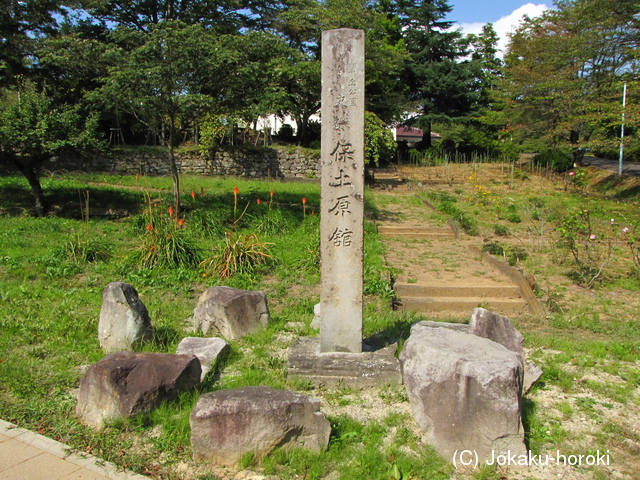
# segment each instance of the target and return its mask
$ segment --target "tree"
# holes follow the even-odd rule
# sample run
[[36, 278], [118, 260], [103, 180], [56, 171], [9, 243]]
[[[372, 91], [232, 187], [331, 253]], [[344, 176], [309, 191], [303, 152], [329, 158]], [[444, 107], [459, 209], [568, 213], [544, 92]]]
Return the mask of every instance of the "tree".
[[[158, 136], [168, 152], [168, 162], [173, 182], [174, 210], [176, 217], [180, 214], [180, 185], [174, 150], [178, 140], [179, 121], [184, 118], [186, 113], [198, 108], [203, 109], [210, 98], [199, 93], [202, 83], [209, 73], [219, 70], [225, 58], [215, 58], [213, 54], [216, 50], [212, 45], [216, 38], [199, 25], [187, 26], [179, 21], [166, 21], [152, 26], [145, 32], [123, 27], [117, 28], [112, 34], [117, 46], [105, 53], [114, 59], [103, 86], [92, 93], [94, 100], [131, 113], [154, 134]], [[226, 55], [226, 50], [221, 49], [222, 56]]]
[[219, 34], [234, 33], [247, 24], [249, 8], [248, 2], [237, 2], [233, 0], [122, 0], [79, 0], [80, 6], [95, 19], [114, 24], [118, 27], [122, 27], [143, 32], [149, 32], [156, 26], [164, 22], [181, 22], [186, 25], [200, 25], [207, 30], [214, 30]]
[[35, 52], [38, 38], [42, 36], [54, 33], [57, 29], [57, 24], [53, 14], [63, 14], [64, 10], [60, 0], [32, 0], [28, 1], [14, 0], [3, 0], [0, 9], [0, 82], [4, 85], [14, 85], [17, 77], [27, 75], [34, 65]]
[[500, 82], [505, 106], [502, 122], [522, 139], [539, 138], [550, 148], [555, 149], [568, 145], [573, 151], [575, 160], [579, 162], [586, 146], [596, 138], [604, 135], [620, 124], [620, 97], [624, 78], [636, 78], [638, 67], [637, 52], [640, 45], [640, 4], [626, 0], [615, 2], [604, 0], [575, 0], [558, 2], [558, 10], [545, 12], [541, 17], [526, 20], [512, 36], [505, 60], [504, 80]]
[[468, 43], [463, 37], [460, 31], [451, 31], [452, 22], [443, 19], [452, 10], [446, 0], [398, 0], [398, 11], [407, 50], [411, 57], [405, 72], [405, 80], [410, 89], [409, 97], [415, 104], [416, 114], [408, 123], [422, 128], [424, 132], [422, 146], [426, 148], [431, 146], [431, 131], [432, 123], [438, 121], [450, 122], [464, 120], [474, 108], [477, 103], [479, 93], [477, 80], [478, 74], [473, 63], [460, 60], [468, 54], [467, 49]]
[[395, 159], [394, 156], [397, 148], [397, 144], [394, 139], [393, 134], [386, 127], [383, 121], [372, 112], [365, 112], [364, 142], [365, 158], [366, 164], [378, 166], [382, 163], [387, 163]]
[[26, 83], [19, 86], [18, 91], [4, 91], [0, 111], [0, 163], [15, 167], [23, 174], [29, 183], [34, 197], [36, 216], [43, 216], [49, 211], [49, 205], [40, 186], [40, 168], [44, 162], [54, 156], [73, 151], [80, 151], [97, 148], [100, 144], [96, 136], [97, 116], [89, 116], [85, 121], [77, 108], [66, 105], [56, 106], [44, 92], [37, 90], [33, 84]]
[[339, 28], [352, 28], [366, 31], [365, 44], [365, 77], [366, 81], [365, 88], [366, 109], [374, 113], [388, 123], [399, 118], [407, 105], [405, 85], [400, 80], [403, 65], [407, 57], [397, 17], [384, 5], [360, 0], [295, 0], [289, 3], [289, 8], [279, 14], [276, 28], [299, 53], [297, 57], [292, 57], [285, 69], [283, 81], [289, 103], [283, 113], [289, 114], [295, 119], [298, 126], [298, 140], [306, 145], [312, 138], [308, 135], [310, 119], [320, 109], [321, 83], [321, 35], [323, 30]]

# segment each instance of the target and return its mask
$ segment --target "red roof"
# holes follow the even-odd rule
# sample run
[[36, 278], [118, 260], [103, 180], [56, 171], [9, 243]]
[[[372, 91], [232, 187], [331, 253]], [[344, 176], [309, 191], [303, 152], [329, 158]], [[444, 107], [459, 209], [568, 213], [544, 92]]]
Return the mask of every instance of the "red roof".
[[423, 134], [423, 132], [421, 129], [417, 128], [408, 127], [404, 126], [399, 126], [401, 127], [396, 127], [396, 136], [422, 138]]
[[[402, 137], [407, 138], [413, 138], [422, 140], [423, 135], [423, 131], [422, 129], [403, 126], [398, 126], [400, 127], [396, 127], [396, 138]], [[436, 139], [440, 139], [441, 135], [435, 132], [431, 132], [431, 138]]]

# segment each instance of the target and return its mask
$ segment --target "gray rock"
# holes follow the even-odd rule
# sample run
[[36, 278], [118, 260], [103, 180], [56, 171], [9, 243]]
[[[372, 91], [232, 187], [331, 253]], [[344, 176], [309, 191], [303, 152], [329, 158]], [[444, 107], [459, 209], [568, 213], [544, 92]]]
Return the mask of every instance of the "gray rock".
[[520, 332], [515, 328], [508, 318], [481, 308], [477, 308], [473, 311], [469, 326], [469, 333], [492, 340], [521, 355], [524, 360], [524, 373], [522, 394], [528, 392], [533, 385], [541, 376], [543, 372], [540, 367], [525, 358], [524, 343], [524, 338]]
[[108, 284], [104, 291], [98, 326], [98, 336], [101, 348], [107, 353], [124, 350], [132, 350], [142, 342], [151, 340], [154, 336], [151, 323], [147, 309], [138, 296], [136, 289], [127, 283], [119, 282], [113, 282]]
[[233, 340], [254, 332], [261, 327], [266, 327], [269, 320], [269, 313], [266, 296], [262, 291], [246, 291], [223, 286], [217, 286], [210, 288], [202, 294], [195, 309], [193, 318], [195, 327], [206, 335], [219, 335], [228, 340]]
[[179, 393], [190, 390], [199, 384], [201, 371], [199, 359], [192, 355], [178, 355], [155, 353], [116, 352], [105, 357], [88, 369], [80, 383], [76, 413], [84, 423], [95, 429], [101, 429], [106, 423], [121, 418], [133, 416], [141, 412], [147, 412], [159, 406], [162, 401], [175, 399]]
[[539, 379], [542, 375], [543, 372], [541, 368], [533, 362], [529, 360], [526, 360], [524, 365], [523, 394], [526, 394], [531, 388]]
[[314, 316], [310, 325], [313, 328], [317, 328], [318, 330], [321, 326], [321, 303], [319, 303], [314, 305]]
[[430, 321], [421, 321], [412, 325], [411, 332], [413, 333], [414, 329], [417, 330], [423, 328], [444, 328], [456, 331], [463, 333], [469, 333], [469, 326], [465, 324], [459, 323], [453, 323]]
[[476, 335], [480, 337], [487, 338], [502, 345], [508, 349], [524, 356], [524, 338], [520, 332], [515, 328], [508, 318], [485, 309], [481, 308], [474, 308], [469, 325], [469, 333]]
[[424, 327], [413, 328], [400, 356], [403, 379], [415, 418], [423, 433], [423, 441], [434, 446], [443, 456], [451, 461], [456, 450], [475, 450], [481, 462], [492, 457], [492, 453], [498, 454], [510, 452], [515, 455], [525, 454], [524, 433], [521, 421], [520, 400], [523, 371], [522, 356], [490, 340], [445, 328], [430, 328]]
[[233, 465], [239, 462], [246, 453], [253, 452], [259, 459], [267, 455], [277, 447], [296, 447], [316, 451], [323, 451], [328, 444], [331, 428], [329, 423], [319, 410], [320, 404], [319, 400], [301, 394], [259, 386], [213, 392], [202, 395], [191, 413], [190, 419], [191, 429], [191, 443], [194, 460], [222, 465]]
[[214, 364], [228, 354], [230, 350], [229, 344], [221, 338], [209, 338], [185, 337], [179, 344], [176, 351], [177, 354], [187, 354], [196, 356], [200, 362], [201, 366], [201, 381], [203, 380]]

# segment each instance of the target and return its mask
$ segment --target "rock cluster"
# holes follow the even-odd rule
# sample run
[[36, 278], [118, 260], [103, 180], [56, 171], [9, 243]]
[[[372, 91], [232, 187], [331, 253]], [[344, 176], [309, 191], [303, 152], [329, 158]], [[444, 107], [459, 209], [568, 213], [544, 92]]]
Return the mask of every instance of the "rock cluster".
[[464, 325], [433, 322], [420, 322], [414, 325], [401, 353], [400, 358], [403, 379], [415, 418], [423, 433], [423, 440], [432, 445], [446, 458], [452, 462], [457, 451], [468, 450], [475, 452], [480, 462], [500, 454], [525, 455], [524, 432], [521, 419], [521, 398], [525, 368], [523, 357], [523, 338], [507, 318], [479, 308], [474, 310], [470, 324]]
[[[320, 402], [306, 395], [264, 387], [248, 387], [234, 390], [223, 390], [201, 396], [191, 415], [192, 439], [194, 459], [225, 465], [236, 464], [247, 452], [263, 457], [277, 447], [297, 447], [318, 451], [327, 447], [331, 430], [330, 424], [319, 410]], [[123, 351], [113, 352], [89, 367], [80, 383], [76, 412], [82, 422], [97, 430], [116, 420], [149, 412], [165, 401], [172, 401], [181, 393], [194, 389], [218, 361], [229, 352], [229, 344], [221, 338], [187, 337], [181, 341], [175, 354]], [[206, 334], [218, 332], [231, 340], [267, 325], [269, 314], [265, 294], [214, 286], [203, 294], [194, 312], [198, 327]], [[148, 312], [132, 285], [114, 281], [104, 291], [98, 334], [102, 348], [107, 351], [136, 348], [144, 340], [150, 339], [152, 330]]]
[[[474, 451], [480, 462], [498, 455], [527, 455], [521, 418], [521, 395], [542, 373], [535, 365], [524, 361], [524, 339], [507, 318], [479, 308], [474, 311], [469, 325], [434, 322], [419, 322], [413, 326], [399, 358], [402, 376], [416, 421], [423, 433], [423, 439], [450, 460], [461, 450]], [[247, 387], [203, 394], [190, 415], [192, 449], [195, 460], [224, 465], [237, 464], [248, 452], [262, 458], [278, 447], [299, 447], [319, 452], [327, 447], [331, 430], [330, 424], [319, 410], [320, 402], [306, 395], [264, 387]], [[180, 393], [194, 389], [231, 348], [223, 338], [187, 337], [179, 343], [176, 354], [122, 351], [111, 353], [88, 369], [80, 385], [76, 413], [86, 425], [98, 429], [115, 420], [151, 411], [163, 402], [175, 399]], [[268, 325], [269, 313], [265, 293], [213, 286], [202, 295], [194, 312], [194, 324], [204, 335], [217, 334], [228, 340], [236, 339]], [[152, 336], [153, 331], [147, 310], [132, 285], [114, 281], [104, 291], [98, 334], [101, 347], [106, 351], [133, 349]]]

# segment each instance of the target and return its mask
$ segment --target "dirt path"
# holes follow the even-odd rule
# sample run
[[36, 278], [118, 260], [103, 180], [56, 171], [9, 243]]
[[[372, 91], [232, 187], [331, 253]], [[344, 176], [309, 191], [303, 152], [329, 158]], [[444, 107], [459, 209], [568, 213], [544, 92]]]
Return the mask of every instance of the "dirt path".
[[[476, 286], [497, 285], [510, 285], [509, 280], [493, 270], [476, 255], [470, 251], [469, 245], [478, 245], [478, 239], [461, 234], [459, 239], [448, 236], [429, 238], [405, 238], [398, 236], [384, 236], [387, 247], [386, 261], [397, 271], [396, 282], [448, 285], [472, 285]], [[414, 194], [402, 194], [378, 193], [377, 201], [384, 206], [379, 219], [381, 225], [387, 225], [407, 227], [447, 228], [446, 219], [439, 214], [435, 213], [419, 202]]]
[[[446, 317], [464, 320], [469, 318], [474, 308], [480, 306], [505, 315], [526, 311], [529, 307], [520, 290], [506, 275], [483, 260], [478, 251], [478, 239], [461, 234], [456, 238], [444, 215], [429, 208], [420, 196], [410, 193], [397, 193], [377, 192], [376, 201], [380, 207], [378, 231], [382, 234], [387, 250], [384, 258], [394, 273], [394, 287], [401, 309], [418, 312], [431, 316]], [[471, 250], [471, 246], [477, 247], [475, 252]]]

